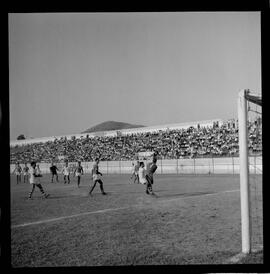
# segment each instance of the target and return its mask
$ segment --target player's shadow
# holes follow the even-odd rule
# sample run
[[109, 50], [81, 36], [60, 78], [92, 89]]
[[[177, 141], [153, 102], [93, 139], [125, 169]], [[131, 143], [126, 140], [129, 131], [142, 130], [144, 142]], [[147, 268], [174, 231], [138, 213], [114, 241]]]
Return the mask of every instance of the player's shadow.
[[161, 195], [159, 195], [159, 198], [163, 198], [176, 197], [186, 197], [197, 196], [201, 196], [209, 194], [212, 194], [216, 192], [191, 192], [189, 193], [176, 193]]
[[62, 196], [55, 195], [51, 195], [46, 199], [59, 199], [68, 198], [72, 198], [73, 196], [73, 198], [77, 196], [81, 196], [79, 195], [60, 195]]

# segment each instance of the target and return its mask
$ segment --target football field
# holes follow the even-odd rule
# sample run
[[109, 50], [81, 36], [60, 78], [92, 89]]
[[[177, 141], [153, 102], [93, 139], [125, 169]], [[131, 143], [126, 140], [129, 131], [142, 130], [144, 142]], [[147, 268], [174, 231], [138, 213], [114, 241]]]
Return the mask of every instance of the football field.
[[[231, 263], [230, 259], [241, 252], [241, 231], [239, 175], [155, 175], [153, 188], [157, 196], [146, 195], [144, 185], [131, 183], [130, 175], [104, 175], [102, 178], [106, 195], [102, 195], [98, 183], [91, 196], [87, 196], [92, 182], [88, 173], [82, 177], [80, 188], [76, 184], [75, 178], [71, 177], [71, 184], [64, 184], [61, 174], [59, 183], [50, 183], [50, 175], [45, 175], [40, 179], [44, 190], [51, 195], [46, 199], [42, 199], [40, 191], [36, 188], [32, 200], [27, 199], [31, 184], [22, 182], [17, 186], [15, 176], [11, 174], [11, 262], [14, 267], [73, 266], [151, 265], [222, 264]], [[256, 195], [255, 199], [261, 201], [261, 178], [257, 178]], [[263, 263], [262, 251], [252, 257], [252, 263]], [[262, 212], [257, 207], [255, 217], [257, 221], [262, 222]], [[261, 227], [254, 228], [257, 238], [262, 239]], [[251, 263], [244, 261], [239, 261], [236, 263]]]

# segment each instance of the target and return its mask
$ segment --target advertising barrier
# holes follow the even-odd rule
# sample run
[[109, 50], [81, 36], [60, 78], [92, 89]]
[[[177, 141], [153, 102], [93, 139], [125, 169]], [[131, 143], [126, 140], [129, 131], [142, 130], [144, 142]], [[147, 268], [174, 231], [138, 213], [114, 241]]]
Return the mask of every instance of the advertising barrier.
[[[155, 174], [225, 174], [239, 174], [239, 157], [225, 157], [223, 158], [204, 158], [182, 159], [171, 159], [173, 160], [158, 159], [157, 164], [158, 168]], [[100, 161], [99, 166], [100, 172], [107, 174], [131, 174], [133, 167], [132, 163], [136, 163], [136, 161]], [[250, 174], [262, 174], [262, 156], [253, 156], [249, 158]], [[90, 173], [92, 169], [94, 162], [80, 162], [83, 168], [85, 173]], [[40, 169], [43, 174], [50, 173], [50, 163], [39, 163]], [[55, 163], [61, 173], [64, 163]], [[75, 162], [69, 162], [72, 172], [77, 164], [76, 162]], [[10, 166], [10, 172], [12, 173], [16, 165], [12, 164]], [[144, 163], [147, 164], [150, 160], [145, 160]]]

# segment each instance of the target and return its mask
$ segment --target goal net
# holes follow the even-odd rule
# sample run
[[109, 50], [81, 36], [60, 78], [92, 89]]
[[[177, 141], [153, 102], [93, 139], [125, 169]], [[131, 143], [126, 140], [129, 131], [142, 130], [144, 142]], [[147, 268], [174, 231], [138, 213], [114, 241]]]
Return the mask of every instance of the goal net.
[[263, 219], [262, 196], [262, 176], [263, 172], [262, 165], [262, 104], [261, 95], [252, 92], [248, 89], [240, 91], [238, 101], [238, 119], [239, 141], [240, 174], [241, 209], [242, 237], [242, 252], [249, 253], [263, 248]]

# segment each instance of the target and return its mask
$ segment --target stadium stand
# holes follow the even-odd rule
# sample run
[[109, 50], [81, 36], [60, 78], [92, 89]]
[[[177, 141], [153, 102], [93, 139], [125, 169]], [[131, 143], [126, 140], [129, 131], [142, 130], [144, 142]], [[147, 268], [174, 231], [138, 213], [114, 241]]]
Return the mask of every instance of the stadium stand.
[[[215, 123], [211, 126], [202, 126], [198, 124], [196, 127], [192, 126], [182, 129], [162, 130], [140, 133], [134, 133], [125, 135], [107, 136], [99, 136], [89, 137], [88, 135], [77, 138], [74, 136], [70, 139], [63, 137], [45, 142], [32, 143], [19, 146], [17, 145], [10, 147], [10, 156], [11, 164], [18, 162], [22, 163], [34, 160], [42, 162], [60, 161], [59, 155], [64, 156], [69, 162], [82, 161], [92, 161], [99, 156], [101, 161], [126, 160], [134, 160], [138, 152], [145, 151], [156, 151], [159, 158], [165, 159], [169, 159], [209, 157], [234, 156], [238, 156], [238, 125], [234, 122], [225, 122], [221, 125]], [[249, 149], [252, 154], [262, 153], [262, 140], [257, 136], [261, 136], [261, 121], [255, 121], [249, 124], [250, 131], [249, 142]]]

